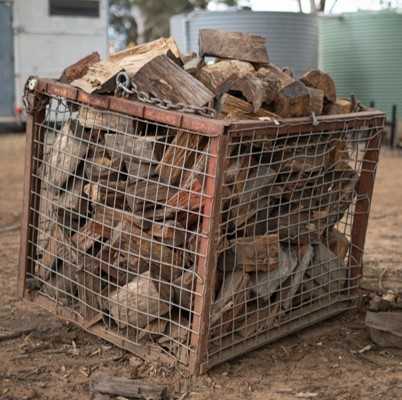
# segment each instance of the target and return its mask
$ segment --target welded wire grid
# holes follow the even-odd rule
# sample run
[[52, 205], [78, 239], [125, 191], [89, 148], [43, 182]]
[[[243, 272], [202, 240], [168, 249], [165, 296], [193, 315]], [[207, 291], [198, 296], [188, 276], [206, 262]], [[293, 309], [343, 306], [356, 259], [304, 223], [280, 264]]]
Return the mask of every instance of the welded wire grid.
[[[233, 357], [351, 306], [358, 280], [350, 277], [352, 238], [352, 229], [364, 157], [367, 151], [379, 151], [378, 146], [372, 147], [383, 129], [369, 120], [356, 130], [334, 120], [333, 128], [323, 124], [323, 128], [310, 132], [303, 131], [303, 126], [280, 125], [276, 128], [237, 128], [229, 131], [229, 143], [226, 150], [226, 163], [223, 180], [222, 198], [219, 205], [222, 217], [220, 221], [215, 285], [218, 289], [211, 296], [212, 304], [209, 317], [208, 367]], [[370, 170], [370, 181], [374, 182], [375, 167], [372, 162], [364, 165]], [[360, 200], [367, 197], [367, 193], [360, 193]], [[367, 206], [362, 213], [368, 216], [369, 210]]]
[[45, 120], [36, 126], [34, 164], [38, 165], [32, 176], [40, 182], [31, 194], [31, 209], [37, 221], [31, 228], [29, 239], [31, 252], [28, 256], [33, 267], [26, 277], [34, 282], [39, 294], [70, 310], [75, 321], [90, 330], [94, 327], [103, 327], [110, 337], [120, 338], [135, 345], [150, 344], [187, 366], [194, 347], [191, 343], [191, 334], [199, 334], [199, 327], [193, 323], [196, 313], [194, 304], [197, 294], [197, 264], [207, 256], [200, 248], [201, 240], [207, 240], [207, 233], [203, 232], [204, 204], [212, 198], [205, 193], [207, 180], [215, 177], [208, 169], [210, 157], [210, 139], [199, 134], [95, 108], [53, 96], [47, 108]]

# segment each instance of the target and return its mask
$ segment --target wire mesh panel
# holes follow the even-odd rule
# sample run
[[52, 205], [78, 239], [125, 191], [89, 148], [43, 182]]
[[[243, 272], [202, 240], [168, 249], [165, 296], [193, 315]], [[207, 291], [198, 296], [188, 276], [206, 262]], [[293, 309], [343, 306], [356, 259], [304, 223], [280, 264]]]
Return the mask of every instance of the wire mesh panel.
[[[222, 196], [219, 205], [222, 216], [219, 229], [216, 279], [218, 290], [213, 296], [209, 317], [208, 367], [325, 317], [351, 307], [355, 298], [361, 265], [362, 245], [356, 245], [365, 228], [357, 226], [353, 234], [357, 203], [367, 200], [369, 195], [363, 181], [374, 182], [375, 160], [371, 162], [365, 158], [370, 153], [378, 154], [383, 121], [367, 119], [356, 127], [344, 122], [333, 120], [331, 124], [323, 124], [319, 127], [300, 125], [282, 124], [275, 128], [244, 127], [240, 125], [229, 128]], [[359, 218], [368, 217], [368, 203], [363, 207], [360, 203]]]
[[291, 332], [353, 306], [361, 268], [365, 234], [384, 115], [374, 112], [351, 114], [340, 118], [322, 117], [315, 125], [309, 119], [275, 122], [210, 122], [206, 119], [162, 111], [127, 100], [101, 100], [95, 96], [80, 97], [79, 92], [46, 83], [39, 97], [30, 99], [44, 107], [31, 110], [28, 125], [27, 175], [19, 286], [21, 293], [58, 315], [73, 321], [85, 329], [145, 358], [161, 357], [184, 366], [192, 373], [203, 373], [210, 367]]
[[70, 317], [88, 329], [94, 326], [102, 327], [109, 337], [120, 338], [135, 345], [150, 344], [188, 366], [191, 351], [196, 351], [190, 345], [192, 332], [199, 333], [194, 324], [195, 295], [201, 296], [196, 287], [197, 265], [206, 255], [201, 245], [201, 239], [207, 240], [207, 234], [203, 231], [206, 203], [212, 199], [207, 193], [207, 181], [214, 178], [210, 151], [211, 139], [198, 133], [102, 110], [76, 102], [53, 97], [48, 105], [45, 118], [36, 125], [34, 162], [38, 167], [32, 176], [40, 183], [30, 192], [35, 200], [32, 208], [38, 222], [30, 231], [31, 252], [28, 256], [33, 267], [26, 277], [33, 280], [37, 298], [53, 300], [71, 311]]

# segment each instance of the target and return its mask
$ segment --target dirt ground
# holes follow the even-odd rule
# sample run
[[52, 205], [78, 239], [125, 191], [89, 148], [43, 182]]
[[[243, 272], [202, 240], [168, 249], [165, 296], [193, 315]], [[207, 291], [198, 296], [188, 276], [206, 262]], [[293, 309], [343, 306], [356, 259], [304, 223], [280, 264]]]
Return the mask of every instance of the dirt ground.
[[[0, 399], [110, 399], [92, 391], [90, 382], [99, 375], [143, 378], [152, 382], [167, 383], [171, 399], [248, 399], [257, 400], [318, 399], [322, 400], [343, 399], [402, 399], [402, 350], [379, 348], [368, 340], [362, 312], [350, 311], [217, 367], [203, 377], [192, 379], [162, 365], [144, 363], [127, 353], [62, 321], [36, 306], [16, 297], [17, 267], [18, 260], [23, 177], [25, 136], [0, 134], [0, 284]], [[402, 268], [402, 210], [400, 203], [402, 196], [402, 153], [383, 148], [379, 166], [366, 245], [365, 266], [378, 269], [379, 273]], [[4, 232], [4, 227], [11, 227], [12, 231]]]

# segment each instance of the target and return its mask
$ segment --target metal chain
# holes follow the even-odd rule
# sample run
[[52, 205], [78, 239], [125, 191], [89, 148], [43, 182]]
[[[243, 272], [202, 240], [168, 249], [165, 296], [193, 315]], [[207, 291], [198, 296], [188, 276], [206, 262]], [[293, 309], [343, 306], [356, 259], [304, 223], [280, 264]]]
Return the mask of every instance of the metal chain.
[[149, 94], [143, 91], [139, 90], [136, 84], [129, 76], [126, 72], [120, 72], [116, 78], [116, 88], [114, 94], [118, 97], [125, 97], [127, 98], [133, 95], [136, 95], [139, 101], [148, 104], [156, 106], [162, 109], [194, 114], [215, 118], [217, 114], [216, 110], [208, 106], [201, 107], [180, 103], [173, 103], [167, 100], [163, 100], [159, 98], [150, 96]]

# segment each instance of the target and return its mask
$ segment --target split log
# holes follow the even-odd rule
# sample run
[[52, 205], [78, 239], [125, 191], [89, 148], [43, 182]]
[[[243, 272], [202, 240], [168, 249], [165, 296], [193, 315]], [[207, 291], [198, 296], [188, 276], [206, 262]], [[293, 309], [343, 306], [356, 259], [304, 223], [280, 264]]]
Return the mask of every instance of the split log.
[[205, 151], [208, 141], [204, 136], [184, 131], [179, 131], [168, 148], [166, 150], [158, 165], [156, 167], [156, 171], [165, 182], [171, 185], [180, 185], [184, 183], [184, 177], [188, 171], [192, 171], [194, 166]]
[[238, 194], [242, 192], [244, 188], [249, 170], [257, 165], [256, 161], [254, 159], [249, 152], [246, 151], [246, 149], [239, 149], [239, 154], [236, 153], [228, 160], [229, 164], [224, 173], [224, 178], [225, 184], [231, 192], [234, 192]]
[[113, 63], [106, 61], [100, 61], [89, 66], [87, 71], [85, 75], [71, 82], [71, 85], [79, 88], [85, 92], [90, 94], [95, 93], [113, 93], [116, 87], [116, 77], [118, 73], [122, 71], [122, 68]]
[[279, 265], [279, 237], [275, 234], [261, 236], [240, 238], [228, 241], [234, 252], [237, 268], [246, 272], [268, 271], [277, 268]]
[[329, 234], [327, 240], [327, 245], [330, 250], [337, 256], [342, 260], [345, 260], [350, 248], [350, 243], [346, 236], [336, 229], [334, 227]]
[[339, 98], [335, 98], [337, 99], [333, 102], [328, 102], [324, 107], [324, 113], [327, 115], [334, 115], [351, 113], [353, 110], [353, 106], [351, 102], [345, 99]]
[[99, 314], [100, 310], [99, 304], [96, 297], [102, 292], [102, 286], [104, 286], [97, 270], [97, 261], [92, 257], [88, 256], [84, 256], [82, 261], [77, 267], [76, 277], [80, 309], [80, 314], [87, 320], [91, 320]]
[[194, 58], [198, 57], [197, 53], [193, 51], [190, 51], [186, 53], [181, 55], [181, 57], [183, 64], [185, 64]]
[[323, 288], [328, 292], [334, 294], [338, 294], [344, 287], [346, 279], [346, 269], [342, 260], [328, 249], [324, 244], [314, 245], [314, 256], [311, 265], [306, 272], [308, 276], [314, 279], [318, 286]]
[[236, 60], [225, 60], [218, 62], [211, 65], [206, 65], [200, 69], [196, 76], [196, 78], [206, 86], [210, 90], [215, 93], [218, 86], [220, 85], [233, 74], [254, 73], [255, 71], [253, 66], [249, 63]]
[[336, 89], [335, 84], [332, 78], [327, 74], [318, 69], [314, 69], [305, 73], [299, 80], [306, 85], [306, 86], [321, 90], [323, 93], [326, 100], [330, 102], [336, 102]]
[[[324, 105], [324, 94], [322, 90], [317, 89], [310, 87], [308, 87], [308, 88], [310, 95], [309, 108], [309, 112], [314, 112], [315, 115], [318, 116], [322, 114]], [[328, 114], [326, 113], [324, 112], [324, 114]]]
[[216, 88], [216, 94], [218, 98], [225, 93], [240, 92], [247, 100], [247, 101], [253, 105], [253, 112], [257, 113], [260, 109], [263, 103], [270, 104], [275, 100], [276, 94], [278, 88], [277, 81], [268, 83], [268, 81], [261, 80], [252, 73], [245, 73], [241, 74], [232, 74], [222, 83]]
[[196, 77], [201, 68], [205, 65], [205, 60], [201, 57], [194, 57], [184, 63], [183, 67], [186, 72], [195, 77]]
[[65, 83], [70, 83], [77, 79], [83, 77], [87, 72], [89, 67], [93, 64], [101, 61], [100, 56], [98, 52], [94, 52], [80, 60], [64, 69], [62, 74], [59, 79], [60, 82]]
[[71, 237], [71, 241], [74, 247], [84, 253], [94, 246], [95, 242], [101, 242], [101, 237], [110, 238], [111, 232], [109, 228], [103, 226], [98, 222], [93, 219], [89, 219], [80, 229], [80, 230]]
[[137, 129], [135, 129], [134, 122], [133, 118], [126, 116], [105, 111], [95, 108], [84, 105], [81, 105], [79, 108], [78, 120], [81, 125], [89, 129], [98, 129], [106, 131], [110, 131], [126, 133], [126, 134], [133, 135], [137, 133]]
[[79, 164], [87, 152], [88, 146], [88, 135], [80, 124], [73, 120], [69, 119], [61, 129], [59, 134], [56, 139], [48, 156], [44, 163], [44, 168], [40, 171], [41, 178], [46, 188], [55, 193], [64, 186], [71, 174], [74, 174]]
[[173, 314], [168, 322], [165, 332], [167, 336], [163, 336], [158, 340], [158, 344], [168, 351], [177, 359], [184, 363], [188, 361], [189, 357], [189, 350], [190, 328], [190, 324], [189, 320], [182, 315]]
[[116, 181], [119, 177], [121, 169], [121, 158], [117, 157], [111, 159], [103, 152], [96, 152], [92, 157], [88, 157], [85, 161], [85, 174], [87, 178], [90, 182], [96, 182], [100, 180], [112, 181]]
[[242, 119], [271, 120], [276, 121], [281, 119], [281, 117], [263, 108], [260, 108], [257, 113], [254, 113], [253, 106], [247, 102], [243, 100], [228, 94], [224, 94], [218, 101], [215, 107], [218, 114], [218, 118], [223, 119]]
[[193, 302], [193, 298], [195, 291], [196, 280], [194, 272], [191, 270], [187, 270], [173, 281], [172, 285], [174, 293], [173, 301], [175, 305], [184, 310], [190, 312], [192, 309]]
[[41, 290], [42, 291], [52, 298], [65, 304], [75, 293], [77, 289], [76, 272], [76, 267], [70, 263], [63, 262], [51, 275], [47, 281], [42, 285]]
[[128, 57], [144, 54], [169, 54], [173, 55], [177, 63], [178, 63], [181, 57], [180, 51], [174, 38], [170, 37], [171, 38], [160, 38], [151, 42], [146, 43], [135, 46], [110, 55], [109, 60], [111, 62], [118, 64], [125, 61]]
[[275, 322], [279, 309], [279, 305], [278, 303], [271, 306], [263, 306], [256, 303], [246, 304], [245, 319], [236, 331], [241, 337], [245, 338], [249, 338], [256, 333], [260, 333], [266, 331], [274, 326]]
[[177, 194], [177, 189], [152, 181], [139, 180], [125, 188], [125, 196], [128, 207], [135, 213], [140, 212], [140, 215], [146, 208], [154, 208], [158, 206], [163, 206], [166, 202], [166, 200]]
[[130, 380], [125, 378], [115, 377], [98, 377], [91, 385], [92, 389], [98, 392], [119, 396], [136, 399], [159, 400], [165, 399], [167, 392], [167, 387], [164, 385], [151, 384], [142, 380]]
[[175, 104], [182, 103], [199, 107], [206, 105], [215, 96], [202, 83], [186, 72], [174, 62], [165, 55], [156, 55], [151, 56], [144, 54], [145, 55], [132, 56], [120, 64], [137, 85], [139, 89], [153, 96], [165, 101], [169, 101]]
[[263, 67], [258, 69], [256, 76], [260, 79], [269, 82], [275, 83], [279, 90], [293, 83], [295, 80], [290, 76], [284, 72], [279, 68], [273, 64], [268, 64]]
[[88, 200], [84, 193], [84, 188], [85, 180], [80, 178], [78, 176], [71, 179], [66, 190], [60, 193], [57, 200], [57, 210], [60, 222], [65, 226], [73, 229], [77, 229], [80, 218], [87, 214]]
[[307, 116], [309, 112], [310, 102], [310, 93], [306, 86], [302, 82], [296, 81], [279, 90], [276, 96], [275, 100], [274, 109], [275, 113], [285, 118], [300, 117]]
[[293, 246], [284, 247], [286, 246], [280, 246], [279, 257], [279, 264], [277, 268], [270, 270], [250, 273], [250, 276], [252, 284], [252, 290], [257, 297], [268, 303], [271, 297], [292, 274], [298, 263], [296, 252]]
[[136, 328], [144, 328], [152, 321], [162, 316], [170, 311], [172, 306], [169, 286], [165, 284], [152, 279], [149, 272], [147, 271], [136, 277], [129, 283], [119, 288], [109, 295], [109, 311], [120, 329], [130, 325]]
[[365, 324], [369, 329], [370, 337], [373, 342], [382, 347], [389, 347], [402, 349], [402, 312], [374, 312], [368, 311], [366, 314]]
[[155, 222], [152, 227], [152, 235], [164, 244], [170, 246], [177, 248], [182, 246], [185, 240], [186, 232], [183, 226], [179, 222], [172, 219], [168, 219], [161, 223]]
[[168, 325], [168, 320], [159, 318], [150, 322], [144, 329], [140, 331], [138, 335], [138, 339], [140, 342], [143, 341], [148, 341], [150, 340], [154, 342], [157, 339], [163, 334], [164, 334]]
[[314, 250], [312, 246], [307, 244], [299, 248], [299, 255], [298, 257], [299, 261], [294, 271], [288, 280], [288, 288], [285, 281], [285, 290], [282, 291], [278, 297], [281, 302], [282, 309], [287, 310], [291, 307], [295, 296], [301, 284], [306, 271], [312, 259], [314, 254]]
[[84, 192], [92, 202], [93, 206], [98, 204], [105, 205], [118, 209], [125, 209], [126, 201], [126, 193], [128, 182], [126, 181], [116, 181], [116, 182], [104, 180], [101, 180], [96, 183], [90, 183], [84, 186]]
[[199, 52], [201, 56], [213, 56], [221, 58], [234, 59], [258, 63], [269, 63], [268, 53], [265, 45], [266, 41], [266, 37], [237, 32], [230, 32], [208, 29], [201, 29], [199, 32]]
[[243, 227], [259, 210], [268, 206], [271, 200], [269, 197], [270, 190], [270, 186], [275, 180], [277, 176], [277, 172], [268, 166], [269, 165], [260, 164], [250, 172], [246, 182], [244, 186], [244, 190], [238, 195], [236, 203], [230, 206], [229, 210], [231, 221], [235, 231]]
[[245, 311], [245, 306], [251, 295], [250, 284], [250, 275], [238, 270], [226, 274], [224, 277], [222, 286], [211, 308], [210, 333], [210, 337], [221, 336], [228, 332], [233, 332], [241, 317]]
[[54, 268], [57, 256], [60, 252], [59, 248], [63, 246], [64, 234], [63, 229], [55, 222], [51, 222], [51, 224], [46, 228], [48, 228], [44, 235], [45, 237], [45, 242], [43, 250], [40, 250], [39, 259], [36, 264], [35, 273], [38, 276], [43, 280], [47, 280]]

